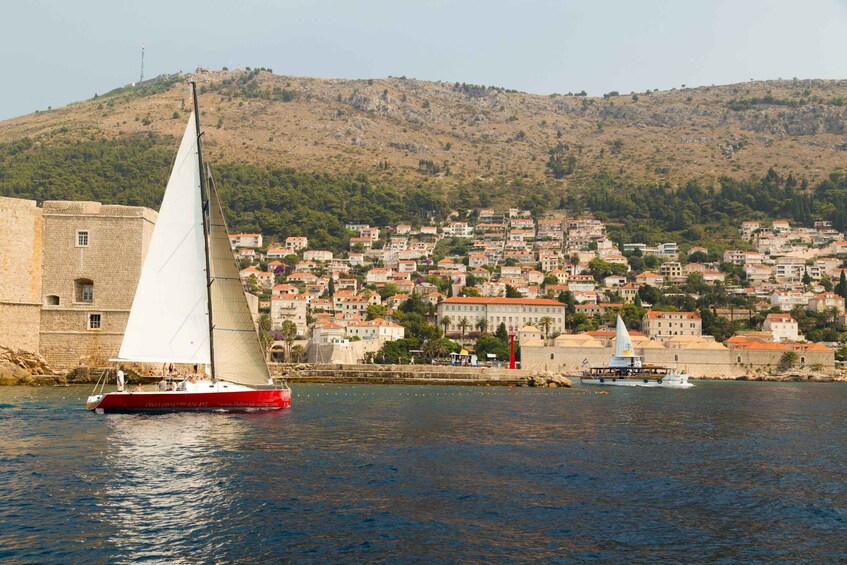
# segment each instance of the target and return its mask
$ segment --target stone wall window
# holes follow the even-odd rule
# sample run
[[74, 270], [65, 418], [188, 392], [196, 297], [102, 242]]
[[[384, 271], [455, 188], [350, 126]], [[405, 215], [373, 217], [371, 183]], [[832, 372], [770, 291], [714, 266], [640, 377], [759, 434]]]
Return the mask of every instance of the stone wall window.
[[89, 230], [78, 230], [76, 233], [76, 247], [89, 247]]
[[88, 313], [88, 330], [100, 330], [101, 328], [102, 318], [100, 313]]
[[60, 305], [60, 300], [59, 296], [55, 295], [49, 295], [46, 297], [45, 304], [48, 306], [56, 306]]
[[78, 279], [74, 281], [75, 291], [75, 301], [79, 303], [93, 303], [93, 293], [94, 283], [89, 279]]

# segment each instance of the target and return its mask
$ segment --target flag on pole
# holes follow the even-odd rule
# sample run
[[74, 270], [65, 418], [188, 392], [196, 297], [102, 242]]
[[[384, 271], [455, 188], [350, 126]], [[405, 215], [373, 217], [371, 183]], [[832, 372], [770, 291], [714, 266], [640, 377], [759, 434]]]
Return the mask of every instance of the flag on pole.
[[581, 366], [584, 367], [590, 364], [589, 363], [587, 359], [588, 358], [584, 358], [583, 362], [582, 362]]

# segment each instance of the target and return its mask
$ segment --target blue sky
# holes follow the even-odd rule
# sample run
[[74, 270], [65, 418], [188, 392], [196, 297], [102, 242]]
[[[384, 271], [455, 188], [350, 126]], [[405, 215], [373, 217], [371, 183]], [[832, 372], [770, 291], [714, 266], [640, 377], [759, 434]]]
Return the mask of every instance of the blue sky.
[[27, 0], [4, 6], [0, 37], [0, 57], [5, 75], [0, 93], [0, 120], [84, 99], [139, 79], [141, 42], [146, 45], [145, 76], [192, 70], [198, 65], [212, 68], [253, 66], [270, 67], [278, 74], [351, 78], [376, 78], [390, 75], [501, 86], [541, 94], [584, 90], [595, 96], [614, 89], [623, 92], [780, 78], [847, 78], [847, 2], [832, 0], [677, 0], [560, 1], [534, 0], [393, 0], [362, 1], [354, 0], [244, 0], [230, 1], [128, 0]]

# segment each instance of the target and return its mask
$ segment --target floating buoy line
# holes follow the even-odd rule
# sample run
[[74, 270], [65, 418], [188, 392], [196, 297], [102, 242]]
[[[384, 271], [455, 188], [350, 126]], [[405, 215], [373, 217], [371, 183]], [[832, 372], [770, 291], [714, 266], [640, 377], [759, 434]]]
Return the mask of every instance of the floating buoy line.
[[[295, 388], [292, 396], [298, 398], [344, 397], [374, 397], [378, 396], [387, 399], [399, 397], [409, 398], [418, 397], [422, 398], [449, 397], [491, 396], [500, 397], [505, 397], [515, 394], [515, 389], [511, 388], [504, 390], [498, 386], [498, 390], [460, 391], [445, 392], [399, 391], [387, 395], [384, 391], [337, 391], [298, 393]], [[583, 395], [608, 394], [608, 391], [591, 391], [578, 389], [574, 390], [570, 389], [566, 394], [571, 395]]]

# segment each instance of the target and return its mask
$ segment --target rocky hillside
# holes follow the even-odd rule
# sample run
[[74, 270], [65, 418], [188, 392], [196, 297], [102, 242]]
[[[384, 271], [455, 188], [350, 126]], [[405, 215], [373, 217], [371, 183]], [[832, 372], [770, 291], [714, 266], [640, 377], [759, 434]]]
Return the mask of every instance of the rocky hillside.
[[[245, 162], [329, 173], [362, 172], [400, 188], [435, 183], [449, 187], [473, 180], [489, 182], [517, 179], [549, 186], [590, 186], [595, 175], [604, 174], [634, 183], [655, 182], [678, 184], [690, 179], [743, 178], [764, 174], [769, 167], [815, 183], [841, 167], [846, 155], [847, 81], [784, 80], [623, 94], [612, 93], [598, 98], [567, 94], [533, 95], [500, 88], [394, 78], [368, 80], [344, 80], [279, 76], [263, 70], [231, 70], [198, 75], [208, 155], [213, 163]], [[161, 134], [160, 143], [174, 145], [184, 126], [190, 101], [186, 75], [171, 75], [134, 87], [126, 87], [63, 107], [0, 122], [0, 144], [29, 138], [38, 146], [125, 136], [145, 131]]]

